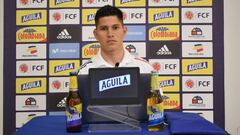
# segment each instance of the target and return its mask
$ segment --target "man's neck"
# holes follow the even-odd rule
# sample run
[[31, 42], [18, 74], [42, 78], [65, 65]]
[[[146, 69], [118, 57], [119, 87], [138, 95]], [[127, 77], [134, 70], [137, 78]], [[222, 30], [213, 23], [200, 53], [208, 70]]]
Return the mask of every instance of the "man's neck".
[[124, 56], [124, 50], [123, 48], [121, 49], [110, 52], [103, 52], [105, 51], [101, 50], [101, 55], [104, 60], [108, 63], [113, 66], [115, 66], [116, 63], [120, 63], [122, 60]]

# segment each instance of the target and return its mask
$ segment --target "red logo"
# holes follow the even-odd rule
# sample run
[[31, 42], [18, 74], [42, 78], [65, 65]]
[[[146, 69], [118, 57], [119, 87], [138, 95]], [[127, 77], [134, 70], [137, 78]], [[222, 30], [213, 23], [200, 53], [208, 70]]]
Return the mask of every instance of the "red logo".
[[190, 11], [189, 11], [185, 13], [185, 17], [190, 20], [194, 19], [193, 18], [193, 13]]
[[24, 5], [27, 5], [29, 1], [27, 0], [20, 0], [20, 3]]
[[22, 64], [19, 66], [19, 70], [24, 73], [26, 73], [28, 70], [28, 66], [26, 64]]
[[151, 0], [155, 3], [159, 3], [161, 1], [159, 0]]
[[189, 80], [186, 81], [185, 84], [187, 87], [188, 88], [193, 88], [194, 86], [194, 81], [189, 79]]
[[86, 0], [87, 3], [92, 4], [94, 1], [95, 0]]
[[123, 20], [126, 20], [127, 18], [127, 13], [123, 12]]
[[52, 87], [55, 89], [60, 89], [61, 85], [61, 82], [57, 80], [56, 80], [52, 82]]
[[153, 63], [152, 65], [155, 71], [160, 71], [161, 67], [159, 63], [155, 62], [157, 63]]
[[61, 14], [57, 12], [53, 14], [53, 17], [55, 21], [57, 21], [61, 20]]

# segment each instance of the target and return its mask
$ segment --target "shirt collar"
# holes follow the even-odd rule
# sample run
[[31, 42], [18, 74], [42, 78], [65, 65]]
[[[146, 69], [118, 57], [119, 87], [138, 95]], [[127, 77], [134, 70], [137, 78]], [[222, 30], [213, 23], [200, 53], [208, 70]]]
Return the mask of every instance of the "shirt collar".
[[[101, 50], [99, 50], [96, 56], [97, 57], [92, 58], [92, 60], [96, 67], [115, 67], [105, 61], [101, 55]], [[124, 51], [124, 56], [122, 60], [119, 64], [119, 66], [123, 66], [131, 62], [134, 58], [125, 48]]]

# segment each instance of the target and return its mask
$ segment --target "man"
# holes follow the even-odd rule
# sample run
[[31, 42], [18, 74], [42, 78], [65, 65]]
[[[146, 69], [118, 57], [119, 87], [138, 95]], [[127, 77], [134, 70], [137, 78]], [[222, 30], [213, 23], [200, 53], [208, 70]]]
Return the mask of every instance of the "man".
[[153, 69], [151, 65], [145, 60], [141, 58], [135, 58], [137, 57], [131, 55], [128, 51], [124, 49], [123, 44], [123, 40], [127, 32], [127, 28], [123, 24], [123, 14], [121, 10], [115, 7], [108, 5], [106, 5], [98, 10], [95, 17], [95, 23], [96, 27], [93, 33], [95, 37], [100, 44], [100, 50], [96, 56], [87, 62], [80, 66], [79, 70], [79, 74], [88, 74], [88, 69], [91, 68], [117, 67], [139, 67], [140, 69], [140, 73], [150, 73]]

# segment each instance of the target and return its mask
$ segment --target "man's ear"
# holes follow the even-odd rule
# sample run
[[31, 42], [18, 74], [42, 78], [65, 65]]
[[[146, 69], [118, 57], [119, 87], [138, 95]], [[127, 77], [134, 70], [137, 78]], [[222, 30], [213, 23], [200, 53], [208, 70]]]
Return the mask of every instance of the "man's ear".
[[97, 34], [96, 27], [93, 32], [95, 38], [97, 39]]
[[123, 26], [124, 35], [126, 35], [126, 34], [128, 30], [126, 26]]

